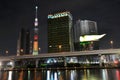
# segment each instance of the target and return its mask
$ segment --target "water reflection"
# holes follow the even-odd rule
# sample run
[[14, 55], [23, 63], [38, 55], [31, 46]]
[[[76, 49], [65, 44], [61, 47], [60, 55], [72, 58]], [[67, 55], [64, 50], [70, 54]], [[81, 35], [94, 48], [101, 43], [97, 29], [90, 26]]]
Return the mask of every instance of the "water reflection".
[[116, 76], [117, 80], [120, 80], [120, 70], [116, 70]]
[[4, 79], [2, 80], [7, 80], [7, 72], [6, 71], [2, 73], [4, 74], [1, 76], [1, 80]]
[[20, 71], [19, 75], [18, 80], [23, 80], [23, 71]]
[[108, 73], [106, 69], [103, 69], [102, 72], [102, 79], [104, 80], [108, 80]]
[[35, 71], [35, 79], [33, 80], [45, 80], [43, 79], [42, 78], [42, 71]]
[[89, 70], [91, 69], [85, 69], [81, 75], [81, 79], [79, 80], [101, 80], [99, 76], [99, 69], [97, 70], [93, 69]]
[[120, 80], [120, 69], [82, 69], [80, 70], [27, 70], [11, 71], [0, 71], [0, 80]]
[[75, 70], [70, 70], [69, 74], [70, 73], [69, 77], [71, 78], [68, 80], [77, 80], [77, 71]]
[[9, 71], [8, 74], [8, 80], [12, 80], [12, 71]]
[[52, 71], [48, 70], [47, 73], [47, 80], [58, 80], [58, 79], [59, 74], [58, 76], [59, 72], [55, 71]]

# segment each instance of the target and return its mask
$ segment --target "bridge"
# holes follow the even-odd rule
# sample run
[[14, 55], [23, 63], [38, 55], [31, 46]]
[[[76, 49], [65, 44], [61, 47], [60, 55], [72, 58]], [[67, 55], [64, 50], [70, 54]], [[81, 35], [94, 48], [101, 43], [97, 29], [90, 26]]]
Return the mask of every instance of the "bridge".
[[[32, 60], [31, 61], [33, 60], [35, 64], [36, 65], [39, 65], [37, 64], [42, 62], [40, 62], [41, 60], [44, 61], [44, 63], [47, 63], [50, 59], [51, 57], [53, 61], [50, 62], [53, 63], [60, 62], [62, 60], [65, 64], [65, 62], [70, 63], [75, 63], [73, 62], [78, 63], [83, 63], [81, 64], [86, 63], [94, 63], [98, 64], [97, 63], [101, 65], [103, 62], [106, 63], [111, 62], [109, 61], [113, 61], [114, 62], [117, 58], [118, 62], [120, 58], [120, 49], [101, 49], [103, 50], [98, 50], [84, 51], [68, 52], [51, 53], [42, 53], [38, 55], [29, 55], [13, 56], [1, 56], [0, 59], [0, 63], [3, 62], [1, 63], [6, 62], [11, 62], [11, 61], [16, 65], [15, 61], [23, 61], [23, 63], [25, 63], [24, 61], [28, 61]], [[39, 66], [37, 66], [35, 66], [37, 67]], [[91, 61], [93, 62], [90, 62]]]

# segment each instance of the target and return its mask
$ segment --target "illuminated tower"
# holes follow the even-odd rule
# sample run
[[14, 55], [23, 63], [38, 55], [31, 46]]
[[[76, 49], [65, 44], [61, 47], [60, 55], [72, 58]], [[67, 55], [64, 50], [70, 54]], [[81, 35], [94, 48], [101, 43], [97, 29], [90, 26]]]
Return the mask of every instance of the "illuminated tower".
[[37, 11], [38, 7], [37, 6], [35, 7], [36, 11], [35, 14], [36, 12], [35, 16], [35, 20], [34, 25], [35, 26], [34, 29], [34, 34], [33, 47], [33, 55], [38, 55], [38, 24]]

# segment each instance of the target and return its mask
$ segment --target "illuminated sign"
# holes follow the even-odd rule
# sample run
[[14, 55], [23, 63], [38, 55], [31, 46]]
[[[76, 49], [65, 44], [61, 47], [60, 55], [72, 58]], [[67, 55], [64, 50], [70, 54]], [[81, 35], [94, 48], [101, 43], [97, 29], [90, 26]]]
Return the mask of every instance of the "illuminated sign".
[[53, 14], [48, 15], [48, 19], [51, 18], [51, 19], [56, 18], [67, 16], [68, 16], [69, 12], [61, 12], [63, 13], [59, 13], [52, 15]]
[[106, 35], [107, 34], [103, 34], [101, 35], [88, 35], [80, 36], [80, 42], [91, 41], [96, 41], [100, 39]]

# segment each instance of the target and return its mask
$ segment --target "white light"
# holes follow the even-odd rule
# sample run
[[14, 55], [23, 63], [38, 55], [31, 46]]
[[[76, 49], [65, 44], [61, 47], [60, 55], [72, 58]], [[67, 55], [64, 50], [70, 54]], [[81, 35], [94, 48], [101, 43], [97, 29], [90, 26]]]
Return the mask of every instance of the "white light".
[[28, 72], [28, 80], [30, 80], [30, 69]]
[[104, 80], [108, 80], [108, 74], [107, 70], [104, 70], [103, 68], [102, 73], [102, 79]]
[[8, 63], [11, 65], [13, 65], [13, 62]]
[[35, 19], [36, 23], [38, 20], [36, 17]]
[[37, 9], [38, 9], [38, 6], [34, 7]]
[[57, 77], [57, 73], [55, 71], [54, 76], [54, 80], [58, 80]]
[[2, 66], [2, 62], [0, 62], [0, 68]]
[[47, 80], [50, 80], [50, 71], [48, 69], [47, 74]]
[[9, 71], [8, 78], [8, 80], [12, 80], [12, 71]]
[[78, 63], [78, 61], [76, 57], [71, 57], [69, 61], [69, 63]]
[[52, 47], [52, 45], [48, 46], [51, 47]]
[[58, 62], [54, 59], [53, 60], [54, 60], [54, 63]]
[[100, 35], [90, 35], [80, 36], [80, 42], [89, 41], [97, 41], [106, 35], [107, 34], [104, 34]]
[[48, 59], [47, 62], [47, 64], [51, 63], [51, 59]]

